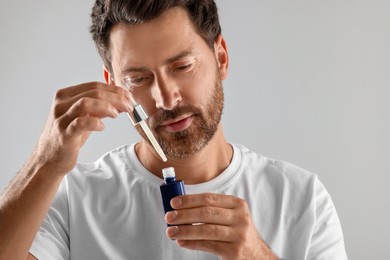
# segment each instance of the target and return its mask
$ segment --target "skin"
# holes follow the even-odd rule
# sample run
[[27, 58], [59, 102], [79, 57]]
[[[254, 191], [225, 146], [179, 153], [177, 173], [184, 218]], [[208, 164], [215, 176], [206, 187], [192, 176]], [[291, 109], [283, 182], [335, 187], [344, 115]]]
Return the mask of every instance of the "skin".
[[[104, 126], [101, 120], [107, 117], [115, 118], [120, 112], [133, 112], [130, 103], [131, 93], [122, 88], [124, 72], [131, 68], [140, 68], [151, 79], [148, 87], [133, 91], [134, 98], [139, 99], [153, 121], [160, 110], [172, 110], [179, 106], [187, 106], [194, 107], [206, 113], [208, 99], [213, 93], [217, 74], [222, 81], [227, 77], [228, 67], [228, 55], [226, 45], [222, 36], [217, 37], [213, 51], [194, 30], [185, 11], [179, 8], [173, 8], [152, 21], [134, 26], [118, 24], [112, 28], [110, 42], [113, 73], [105, 69], [104, 74], [107, 84], [92, 82], [62, 89], [57, 92], [46, 126], [32, 155], [0, 198], [0, 259], [36, 259], [28, 252], [39, 226], [48, 210], [63, 177], [75, 166], [80, 148], [86, 141], [92, 131], [102, 131]], [[167, 237], [176, 239], [178, 246], [194, 250], [206, 251], [218, 255], [223, 259], [277, 259], [261, 238], [253, 224], [248, 205], [244, 200], [231, 196], [215, 194], [197, 194], [177, 197], [171, 201], [174, 211], [167, 213], [165, 217], [168, 223], [175, 225], [167, 229]], [[229, 164], [232, 158], [232, 147], [225, 141], [220, 122], [213, 137], [202, 150], [185, 158], [168, 157], [169, 165], [175, 167], [178, 179], [182, 179], [189, 184], [201, 183], [212, 179], [221, 173]], [[151, 172], [160, 177], [161, 169], [168, 166], [162, 162], [147, 141], [141, 140], [136, 146], [136, 154], [143, 165]], [[196, 66], [187, 73], [177, 73], [178, 63], [187, 63], [196, 59]], [[187, 119], [185, 126], [189, 130], [197, 122], [190, 113], [184, 115]], [[158, 134], [169, 136], [173, 130], [168, 127], [163, 127]], [[172, 63], [173, 57], [188, 51], [191, 53]], [[180, 225], [193, 223], [204, 223], [200, 225]]]
[[129, 105], [130, 94], [121, 88], [97, 82], [91, 82], [62, 89], [57, 91], [47, 123], [35, 149], [29, 159], [0, 197], [0, 259], [35, 259], [28, 253], [33, 240], [64, 176], [74, 167], [80, 149], [92, 131], [101, 131], [105, 128], [101, 119], [108, 117], [114, 118], [121, 112], [131, 112], [133, 108]]
[[[113, 75], [106, 71], [107, 77], [114, 78], [112, 84], [120, 85], [122, 73], [130, 68], [146, 68], [144, 75], [152, 75], [154, 82], [146, 91], [138, 96], [148, 96], [139, 101], [153, 120], [153, 115], [160, 109], [173, 109], [177, 104], [194, 106], [204, 110], [204, 105], [207, 98], [212, 93], [215, 76], [215, 63], [208, 62], [208, 60], [215, 60], [215, 55], [219, 55], [221, 60], [219, 63], [221, 78], [225, 79], [227, 75], [227, 66], [228, 62], [226, 48], [223, 38], [219, 37], [219, 43], [216, 43], [216, 52], [212, 51], [202, 39], [195, 32], [189, 22], [187, 15], [183, 12], [178, 13], [171, 11], [154, 20], [145, 24], [134, 26], [119, 24], [114, 27], [111, 32], [111, 43]], [[185, 180], [189, 184], [204, 182], [214, 178], [228, 166], [232, 157], [232, 148], [224, 138], [220, 124], [215, 136], [203, 150], [187, 159], [169, 157], [169, 165], [175, 167], [177, 178]], [[144, 166], [151, 172], [160, 177], [162, 168], [167, 167], [161, 160], [147, 141], [142, 140], [135, 146], [138, 157]], [[193, 54], [186, 58], [190, 60], [195, 59], [199, 60], [196, 70], [191, 76], [177, 76], [167, 68], [173, 64], [165, 63], [171, 58], [187, 50], [192, 50]], [[177, 19], [181, 19], [187, 21], [187, 26], [177, 26]], [[170, 15], [182, 15], [178, 17], [170, 17]], [[197, 172], [197, 174], [187, 174], [187, 172]]]
[[[142, 104], [152, 116], [160, 109], [172, 110], [177, 106], [189, 105], [205, 110], [208, 98], [212, 93], [216, 73], [219, 73], [221, 80], [226, 79], [228, 72], [228, 54], [226, 44], [221, 35], [216, 39], [213, 51], [206, 43], [194, 30], [186, 12], [179, 8], [173, 8], [147, 24], [135, 25], [118, 24], [111, 30], [111, 42], [113, 76], [106, 70], [106, 78], [112, 78], [117, 85], [121, 84], [122, 78], [132, 68], [142, 68], [142, 72], [132, 75], [135, 79], [148, 82], [135, 90], [133, 94], [136, 99], [142, 100]], [[165, 215], [167, 223], [181, 226], [172, 226], [167, 229], [167, 236], [176, 240], [178, 245], [185, 248], [210, 252], [218, 255], [223, 259], [277, 259], [258, 234], [252, 220], [247, 203], [243, 200], [235, 197], [217, 194], [197, 194], [178, 197], [171, 201], [172, 207], [177, 209]], [[223, 136], [221, 122], [218, 128], [213, 138], [201, 151], [186, 158], [168, 158], [169, 165], [174, 166], [178, 179], [183, 179], [185, 183], [195, 184], [211, 180], [221, 173], [229, 164], [232, 158], [232, 149]], [[136, 147], [137, 156], [145, 167], [160, 178], [160, 169], [167, 166], [158, 157], [151, 146], [143, 139]], [[186, 64], [195, 60], [196, 64], [194, 68], [186, 74], [178, 74], [172, 69], [175, 65], [167, 61], [188, 50], [191, 54], [178, 61]], [[201, 225], [189, 225], [193, 223], [205, 223]]]

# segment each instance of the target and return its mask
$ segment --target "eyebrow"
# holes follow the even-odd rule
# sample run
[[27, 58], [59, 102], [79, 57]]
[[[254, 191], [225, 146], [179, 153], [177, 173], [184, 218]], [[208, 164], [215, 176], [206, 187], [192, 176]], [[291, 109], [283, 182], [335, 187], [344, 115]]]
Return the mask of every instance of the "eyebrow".
[[176, 55], [168, 59], [167, 59], [165, 63], [168, 64], [172, 63], [183, 58], [187, 56], [189, 56], [193, 54], [193, 51], [189, 50], [191, 51], [183, 51]]
[[[176, 55], [172, 57], [167, 59], [165, 62], [165, 64], [169, 64], [177, 61], [185, 57], [189, 56], [193, 54], [193, 51], [191, 50], [185, 50], [187, 51], [183, 51]], [[131, 67], [126, 69], [121, 72], [122, 75], [125, 75], [132, 72], [144, 72], [150, 70], [146, 67]]]

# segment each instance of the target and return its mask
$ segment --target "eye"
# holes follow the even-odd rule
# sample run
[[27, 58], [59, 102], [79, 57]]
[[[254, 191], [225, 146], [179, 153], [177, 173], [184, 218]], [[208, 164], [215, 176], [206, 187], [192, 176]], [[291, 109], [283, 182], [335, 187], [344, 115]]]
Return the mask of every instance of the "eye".
[[190, 64], [184, 64], [186, 65], [179, 66], [174, 69], [177, 71], [184, 71], [182, 72], [190, 71], [193, 67], [194, 64], [192, 63], [188, 63]]
[[148, 82], [152, 79], [148, 76], [144, 77], [145, 76], [136, 76], [132, 77], [130, 76], [126, 76], [124, 79], [126, 86], [129, 90], [133, 88], [140, 87], [144, 86], [144, 85], [148, 84]]
[[135, 78], [131, 80], [131, 84], [135, 86], [142, 85], [146, 80], [146, 78], [144, 77], [137, 77], [139, 78]]

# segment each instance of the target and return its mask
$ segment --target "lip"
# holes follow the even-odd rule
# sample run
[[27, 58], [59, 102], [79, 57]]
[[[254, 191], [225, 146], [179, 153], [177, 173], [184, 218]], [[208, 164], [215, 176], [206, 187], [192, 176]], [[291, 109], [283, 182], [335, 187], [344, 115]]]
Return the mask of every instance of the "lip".
[[183, 115], [177, 118], [165, 121], [161, 126], [167, 131], [170, 132], [179, 132], [184, 130], [188, 128], [192, 123], [193, 119], [192, 114], [185, 114], [187, 115]]

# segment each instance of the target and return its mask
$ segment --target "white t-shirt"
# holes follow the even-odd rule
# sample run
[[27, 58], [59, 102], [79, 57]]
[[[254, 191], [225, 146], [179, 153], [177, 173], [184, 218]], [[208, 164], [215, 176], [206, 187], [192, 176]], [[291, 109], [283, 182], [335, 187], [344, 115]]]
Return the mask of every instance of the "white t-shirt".
[[[208, 253], [180, 248], [177, 244], [166, 236], [166, 226], [159, 187], [164, 181], [145, 169], [136, 156], [133, 145], [121, 147], [106, 154], [94, 163], [88, 164], [79, 164], [64, 179], [29, 252], [40, 260], [51, 259], [143, 259], [147, 260], [162, 259], [220, 259], [216, 256]], [[286, 162], [271, 159], [257, 154], [240, 145], [233, 145], [234, 153], [232, 161], [228, 168], [217, 177], [205, 183], [193, 185], [186, 185], [186, 194], [209, 192], [234, 195], [247, 201], [258, 232], [265, 241], [280, 258], [292, 260], [317, 259], [329, 259], [334, 260], [347, 259], [340, 222], [331, 199], [323, 185], [315, 175]]]

